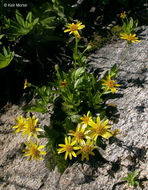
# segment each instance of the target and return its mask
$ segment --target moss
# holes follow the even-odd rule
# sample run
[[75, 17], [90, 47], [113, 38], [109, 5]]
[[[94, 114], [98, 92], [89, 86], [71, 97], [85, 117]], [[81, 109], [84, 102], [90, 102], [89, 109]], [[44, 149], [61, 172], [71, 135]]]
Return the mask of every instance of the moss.
[[56, 160], [52, 151], [53, 150], [49, 150], [49, 151], [46, 156], [46, 166], [50, 171], [54, 169], [56, 165]]
[[69, 165], [69, 161], [64, 159], [64, 154], [60, 155], [56, 153], [55, 156], [58, 169], [59, 174], [60, 173], [63, 173], [68, 166]]

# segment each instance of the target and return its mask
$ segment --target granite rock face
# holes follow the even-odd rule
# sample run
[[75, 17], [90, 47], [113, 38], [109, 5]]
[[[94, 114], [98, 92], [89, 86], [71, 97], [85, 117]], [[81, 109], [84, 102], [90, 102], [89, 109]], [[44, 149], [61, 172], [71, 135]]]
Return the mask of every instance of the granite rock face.
[[[140, 183], [140, 187], [133, 188], [139, 190], [139, 189], [148, 190], [148, 129], [148, 48], [148, 27], [143, 26], [141, 36], [144, 39], [139, 43], [132, 44], [125, 60], [121, 66], [116, 82], [121, 85], [113, 99], [108, 100], [107, 104], [111, 106], [111, 111], [114, 115], [113, 119], [113, 129], [120, 129], [120, 134], [115, 142], [109, 141], [105, 150], [100, 150], [100, 153], [104, 161], [95, 161], [92, 163], [76, 163], [66, 169], [62, 175], [58, 173], [57, 168], [50, 172], [46, 167], [46, 160], [37, 162], [28, 162], [21, 153], [23, 141], [21, 134], [17, 135], [13, 134], [12, 127], [15, 124], [13, 119], [22, 114], [21, 106], [14, 105], [10, 107], [5, 107], [1, 113], [0, 124], [0, 190], [99, 190], [125, 190], [130, 189], [125, 182], [124, 184], [121, 178], [127, 176], [127, 172], [137, 170], [139, 174]], [[119, 64], [124, 54], [126, 43], [120, 40], [118, 42], [108, 45], [96, 51], [96, 53], [90, 56], [88, 60], [89, 64], [89, 69], [93, 70], [101, 76], [105, 71], [110, 69], [113, 64]], [[50, 121], [50, 114], [35, 114], [39, 117], [40, 127], [47, 125]], [[40, 143], [45, 144], [46, 140], [42, 139]], [[116, 113], [113, 112], [113, 107], [116, 107]]]

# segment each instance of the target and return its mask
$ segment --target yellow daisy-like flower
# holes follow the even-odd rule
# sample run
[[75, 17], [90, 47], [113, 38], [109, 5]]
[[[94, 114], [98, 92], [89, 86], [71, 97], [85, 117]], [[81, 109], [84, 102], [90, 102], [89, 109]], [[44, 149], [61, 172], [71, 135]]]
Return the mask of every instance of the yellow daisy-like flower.
[[117, 84], [116, 84], [114, 80], [111, 80], [111, 76], [109, 74], [107, 77], [107, 80], [101, 80], [105, 83], [102, 83], [103, 86], [106, 86], [105, 91], [108, 91], [110, 89], [112, 93], [115, 93], [116, 92], [116, 88], [114, 87], [118, 86], [117, 87], [121, 85]]
[[67, 135], [75, 136], [73, 138], [74, 141], [75, 139], [76, 143], [80, 143], [84, 141], [84, 140], [87, 136], [88, 131], [85, 131], [85, 127], [81, 124], [78, 124], [77, 129], [76, 127], [76, 131], [70, 130], [68, 131], [71, 132]]
[[30, 146], [29, 144], [25, 142], [25, 146], [26, 145], [28, 149], [23, 150], [24, 153], [25, 151], [24, 157], [29, 156], [28, 160], [35, 159], [35, 161], [38, 161], [38, 158], [42, 160], [43, 160], [42, 156], [40, 155], [45, 155], [46, 153], [42, 151], [39, 150], [45, 147], [43, 146], [45, 145], [42, 145], [38, 146], [38, 141], [34, 144], [32, 140], [30, 140]]
[[25, 138], [26, 135], [28, 135], [28, 140], [30, 140], [30, 138], [32, 135], [37, 139], [38, 139], [37, 136], [36, 132], [39, 131], [44, 131], [42, 129], [36, 128], [36, 125], [38, 121], [38, 119], [35, 119], [34, 115], [33, 117], [29, 117], [26, 121], [26, 123], [22, 131]]
[[127, 40], [129, 43], [141, 42], [142, 41], [138, 40], [138, 37], [136, 37], [136, 34], [130, 34], [132, 33], [128, 34], [124, 33], [120, 33], [121, 37], [119, 38]]
[[67, 86], [67, 82], [65, 78], [64, 81], [60, 81], [60, 87], [64, 87]]
[[13, 129], [17, 128], [14, 133], [17, 133], [23, 130], [26, 123], [25, 119], [21, 116], [20, 115], [20, 120], [18, 116], [16, 119], [16, 121], [17, 125], [13, 126]]
[[69, 28], [63, 31], [66, 32], [71, 32], [68, 34], [72, 34], [73, 32], [74, 35], [79, 37], [80, 35], [78, 31], [79, 30], [81, 30], [86, 26], [81, 24], [83, 23], [79, 21], [75, 24], [76, 23], [74, 23], [66, 25], [67, 28]]
[[24, 89], [26, 89], [28, 85], [27, 79], [25, 79], [24, 85]]
[[82, 154], [81, 160], [83, 161], [86, 157], [87, 162], [89, 159], [89, 155], [90, 153], [93, 157], [95, 155], [93, 151], [92, 153], [93, 149], [94, 149], [97, 147], [93, 145], [93, 141], [91, 142], [89, 138], [86, 142], [82, 142], [80, 148], [80, 149], [77, 153], [77, 155]]
[[98, 136], [102, 136], [103, 138], [107, 139], [112, 136], [112, 131], [108, 129], [112, 127], [109, 125], [107, 125], [109, 121], [108, 119], [106, 120], [102, 123], [100, 122], [100, 118], [98, 115], [97, 119], [97, 123], [96, 123], [93, 121], [90, 122], [89, 125], [92, 126], [87, 129], [91, 131], [89, 133], [88, 135], [96, 141], [98, 137]]
[[85, 124], [86, 124], [86, 127], [88, 123], [92, 120], [90, 116], [89, 117], [90, 112], [89, 110], [86, 116], [84, 113], [83, 117], [79, 118], [83, 121], [80, 123]]
[[112, 136], [115, 137], [120, 134], [120, 129], [115, 129], [117, 130], [112, 131]]
[[59, 144], [60, 147], [63, 147], [58, 149], [58, 154], [65, 152], [65, 160], [67, 160], [68, 155], [71, 161], [72, 157], [72, 156], [77, 157], [76, 152], [75, 154], [74, 150], [78, 150], [80, 148], [73, 145], [77, 144], [76, 143], [76, 141], [71, 141], [71, 137], [65, 137], [65, 144]]
[[126, 12], [124, 10], [124, 12], [120, 14], [120, 18], [125, 19], [126, 17]]

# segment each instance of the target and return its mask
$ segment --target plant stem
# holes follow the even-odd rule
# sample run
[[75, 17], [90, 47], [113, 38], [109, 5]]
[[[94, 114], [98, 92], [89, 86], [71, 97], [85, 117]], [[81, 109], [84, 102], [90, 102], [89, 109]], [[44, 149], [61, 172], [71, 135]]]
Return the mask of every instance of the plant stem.
[[84, 53], [89, 49], [87, 47], [80, 55], [80, 59], [82, 57]]
[[119, 68], [125, 59], [128, 51], [129, 45], [128, 43], [126, 49], [126, 50], [124, 55], [118, 67]]
[[75, 51], [74, 49], [75, 53], [74, 66], [75, 71], [76, 69], [76, 63], [78, 55], [78, 40], [77, 35], [75, 39], [76, 42], [75, 47]]
[[99, 98], [101, 98], [101, 96], [106, 92], [105, 88], [104, 91], [100, 94]]

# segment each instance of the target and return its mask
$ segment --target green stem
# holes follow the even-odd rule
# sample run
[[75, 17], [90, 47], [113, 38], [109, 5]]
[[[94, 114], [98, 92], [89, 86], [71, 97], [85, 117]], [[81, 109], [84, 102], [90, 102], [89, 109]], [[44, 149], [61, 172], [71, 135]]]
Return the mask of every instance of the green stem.
[[99, 98], [101, 98], [101, 96], [106, 92], [105, 88], [104, 91], [100, 94]]
[[78, 39], [76, 35], [75, 42], [76, 40], [75, 49], [75, 53], [74, 66], [75, 71], [76, 69], [76, 64], [78, 63], [76, 63], [78, 55]]
[[126, 58], [129, 46], [127, 43], [127, 45], [126, 50], [124, 55], [118, 67], [119, 68], [125, 59]]
[[84, 53], [89, 49], [87, 47], [80, 55], [80, 59], [82, 57]]

